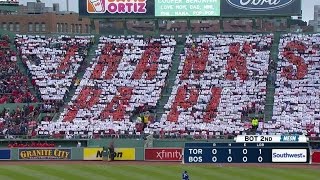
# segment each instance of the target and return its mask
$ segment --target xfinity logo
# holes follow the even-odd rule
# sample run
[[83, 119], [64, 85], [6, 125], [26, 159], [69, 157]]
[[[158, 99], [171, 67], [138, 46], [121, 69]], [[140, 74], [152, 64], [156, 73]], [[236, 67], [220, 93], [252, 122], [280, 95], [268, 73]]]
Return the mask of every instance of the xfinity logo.
[[182, 153], [176, 150], [177, 151], [171, 152], [169, 150], [169, 152], [165, 150], [161, 150], [163, 151], [157, 152], [157, 158], [162, 160], [163, 159], [173, 159], [177, 158], [178, 159], [182, 159]]
[[245, 10], [254, 11], [266, 11], [270, 10], [279, 9], [287, 6], [294, 2], [296, 0], [227, 0], [228, 3], [232, 6], [236, 8]]

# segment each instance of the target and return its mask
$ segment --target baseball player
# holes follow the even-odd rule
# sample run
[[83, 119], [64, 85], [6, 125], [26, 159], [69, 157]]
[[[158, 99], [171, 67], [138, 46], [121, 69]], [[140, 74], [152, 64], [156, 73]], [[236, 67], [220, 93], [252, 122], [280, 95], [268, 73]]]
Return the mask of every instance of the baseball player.
[[103, 146], [102, 157], [104, 162], [105, 161], [109, 161], [109, 151], [107, 147], [105, 146]]
[[190, 180], [189, 177], [188, 173], [186, 172], [188, 171], [184, 171], [182, 175], [182, 180]]
[[113, 139], [110, 143], [108, 148], [109, 152], [110, 161], [114, 161], [115, 156], [114, 145], [114, 141]]

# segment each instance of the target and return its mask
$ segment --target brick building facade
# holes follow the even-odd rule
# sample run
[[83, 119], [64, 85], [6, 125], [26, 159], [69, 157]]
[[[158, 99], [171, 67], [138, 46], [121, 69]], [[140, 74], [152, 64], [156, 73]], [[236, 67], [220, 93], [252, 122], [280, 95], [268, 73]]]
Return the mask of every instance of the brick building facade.
[[33, 34], [64, 33], [68, 34], [69, 33], [83, 34], [92, 33], [99, 33], [99, 22], [92, 20], [88, 18], [80, 18], [78, 13], [72, 12], [64, 12], [59, 10], [59, 4], [53, 4], [53, 7], [45, 7], [45, 4], [40, 2], [28, 2], [27, 6], [19, 5], [21, 6], [5, 5], [0, 5], [0, 28], [15, 33], [26, 34]]
[[[9, 14], [0, 16], [0, 25], [2, 29], [10, 31], [16, 33], [29, 33], [27, 34], [33, 33], [37, 34], [46, 33], [44, 34], [53, 33], [71, 33], [84, 34], [92, 32], [91, 20], [88, 18], [79, 18], [79, 15], [76, 13], [72, 13], [64, 14], [60, 13], [48, 12], [49, 13], [37, 14]], [[94, 22], [93, 24], [95, 31], [95, 33], [99, 33], [99, 26], [98, 22]]]

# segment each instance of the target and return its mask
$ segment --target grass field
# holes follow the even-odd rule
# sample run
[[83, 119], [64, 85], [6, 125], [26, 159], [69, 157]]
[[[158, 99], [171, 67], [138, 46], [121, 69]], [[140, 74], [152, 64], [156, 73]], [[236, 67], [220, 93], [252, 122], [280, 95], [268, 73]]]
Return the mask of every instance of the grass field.
[[293, 168], [279, 168], [257, 167], [218, 167], [214, 165], [210, 166], [197, 166], [175, 165], [107, 165], [101, 164], [97, 165], [87, 164], [83, 161], [83, 165], [77, 164], [40, 165], [27, 164], [21, 165], [8, 165], [0, 164], [0, 180], [57, 180], [68, 179], [73, 180], [98, 180], [102, 179], [113, 180], [180, 180], [182, 171], [187, 170], [191, 180], [320, 180], [320, 165], [318, 170], [315, 168], [311, 169], [305, 168], [301, 169]]

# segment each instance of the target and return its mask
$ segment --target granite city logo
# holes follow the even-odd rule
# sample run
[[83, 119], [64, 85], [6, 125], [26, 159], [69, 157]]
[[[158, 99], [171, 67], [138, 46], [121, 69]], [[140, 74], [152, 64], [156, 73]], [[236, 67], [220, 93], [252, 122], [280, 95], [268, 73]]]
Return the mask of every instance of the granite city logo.
[[278, 9], [283, 8], [291, 4], [296, 0], [227, 0], [228, 4], [229, 4], [234, 7], [239, 9], [251, 11], [266, 11]]

